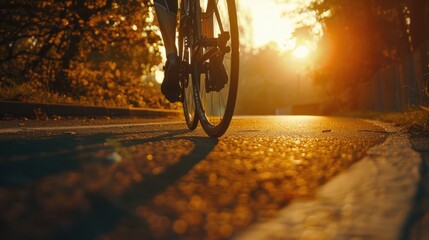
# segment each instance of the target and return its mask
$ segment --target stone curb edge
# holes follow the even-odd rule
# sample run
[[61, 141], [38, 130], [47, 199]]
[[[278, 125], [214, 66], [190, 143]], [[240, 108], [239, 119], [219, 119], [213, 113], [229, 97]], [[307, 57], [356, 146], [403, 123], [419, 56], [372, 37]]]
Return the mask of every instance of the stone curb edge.
[[90, 106], [86, 106], [63, 104], [33, 103], [28, 103], [8, 101], [0, 101], [0, 116], [5, 116], [10, 115], [14, 117], [34, 117], [34, 110], [40, 108], [41, 112], [49, 116], [56, 115], [60, 116], [81, 117], [100, 117], [104, 116], [125, 117], [178, 117], [183, 115], [183, 112], [179, 110], [170, 110], [146, 108], [130, 108], [112, 107]]
[[347, 170], [339, 174], [320, 187], [313, 199], [297, 199], [281, 210], [276, 217], [267, 222], [257, 223], [235, 236], [234, 240], [270, 240], [315, 239], [379, 239], [401, 239], [402, 232], [411, 211], [420, 178], [421, 157], [413, 148], [407, 135], [391, 124], [366, 120], [385, 129], [389, 134], [384, 142], [369, 149], [366, 157], [355, 163]]

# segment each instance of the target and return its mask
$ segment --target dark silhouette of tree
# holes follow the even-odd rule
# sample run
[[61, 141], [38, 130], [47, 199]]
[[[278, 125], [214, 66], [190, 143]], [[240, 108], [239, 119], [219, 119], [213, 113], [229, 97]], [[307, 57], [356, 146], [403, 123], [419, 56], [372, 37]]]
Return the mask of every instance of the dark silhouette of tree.
[[410, 10], [410, 31], [412, 47], [413, 50], [419, 52], [420, 64], [416, 67], [422, 69], [423, 83], [423, 92], [422, 97], [427, 104], [429, 104], [429, 23], [429, 2], [426, 0], [409, 0]]
[[1, 2], [0, 7], [0, 73], [2, 80], [2, 84], [19, 84], [30, 81], [50, 91], [69, 94], [75, 97], [91, 94], [97, 97], [114, 97], [132, 90], [122, 89], [126, 86], [141, 84], [141, 76], [152, 71], [152, 66], [159, 63], [161, 59], [159, 52], [160, 39], [155, 33], [150, 0], [50, 0], [38, 1], [12, 0]]
[[319, 45], [320, 50], [317, 62], [319, 63], [314, 74], [316, 83], [323, 85], [333, 102], [332, 110], [338, 110], [338, 108], [352, 108], [356, 99], [354, 88], [363, 82], [368, 80], [380, 69], [388, 65], [400, 62], [416, 48], [428, 41], [428, 3], [424, 0], [362, 0], [356, 1], [324, 0], [315, 2], [306, 10], [314, 11], [319, 21], [324, 25], [324, 34]]
[[416, 49], [420, 47], [429, 41], [429, 2], [425, 0], [409, 0], [410, 18], [410, 28], [411, 40], [413, 48]]

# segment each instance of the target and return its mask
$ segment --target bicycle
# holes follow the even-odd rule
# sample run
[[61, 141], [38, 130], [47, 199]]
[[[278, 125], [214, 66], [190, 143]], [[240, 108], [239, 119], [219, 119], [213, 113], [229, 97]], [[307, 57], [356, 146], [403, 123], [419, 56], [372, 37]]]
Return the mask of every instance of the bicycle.
[[[236, 7], [234, 0], [181, 0], [178, 30], [179, 56], [181, 60], [180, 75], [181, 95], [185, 118], [189, 129], [194, 130], [200, 122], [205, 132], [212, 137], [219, 137], [225, 133], [230, 124], [233, 115], [236, 99], [238, 85], [239, 57], [239, 43]], [[224, 66], [227, 78], [218, 77], [222, 71], [218, 70]]]

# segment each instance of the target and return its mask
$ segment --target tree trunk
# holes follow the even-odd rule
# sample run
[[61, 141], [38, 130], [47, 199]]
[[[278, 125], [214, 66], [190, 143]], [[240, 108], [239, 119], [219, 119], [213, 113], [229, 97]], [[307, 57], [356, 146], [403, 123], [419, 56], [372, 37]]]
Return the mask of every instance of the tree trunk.
[[429, 101], [428, 91], [429, 85], [429, 58], [428, 54], [429, 46], [429, 4], [427, 0], [410, 0], [410, 15], [411, 21], [410, 28], [411, 40], [414, 53], [419, 55], [419, 61], [417, 69], [422, 72], [416, 73], [421, 76], [422, 86], [422, 100], [421, 104], [427, 105]]
[[411, 20], [410, 29], [412, 45], [414, 50], [418, 48], [426, 42], [429, 41], [429, 5], [427, 0], [410, 0], [410, 16]]
[[69, 47], [62, 57], [62, 62], [60, 70], [59, 68], [59, 73], [56, 75], [55, 80], [53, 83], [53, 89], [58, 92], [61, 93], [69, 93], [71, 89], [71, 81], [68, 77], [66, 71], [70, 69], [70, 64], [73, 59], [77, 54], [79, 50], [79, 48], [78, 48], [81, 38], [80, 36], [76, 35], [72, 35], [70, 39], [70, 42]]

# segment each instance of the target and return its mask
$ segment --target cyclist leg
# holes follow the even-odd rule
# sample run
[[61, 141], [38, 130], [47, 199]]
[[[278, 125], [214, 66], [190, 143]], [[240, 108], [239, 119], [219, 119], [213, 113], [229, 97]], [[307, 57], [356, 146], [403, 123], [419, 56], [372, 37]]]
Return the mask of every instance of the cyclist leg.
[[165, 74], [163, 82], [161, 86], [161, 91], [166, 97], [170, 102], [180, 101], [179, 71], [179, 61], [177, 55], [177, 50], [175, 42], [176, 38], [176, 25], [177, 21], [176, 19], [178, 8], [178, 0], [154, 0], [155, 9], [157, 16], [165, 48], [167, 59], [165, 66]]
[[157, 16], [159, 24], [166, 51], [166, 56], [173, 54], [177, 55], [177, 51], [175, 43], [176, 33], [176, 25], [177, 21], [176, 19], [178, 8], [178, 0], [154, 0], [155, 9]]

